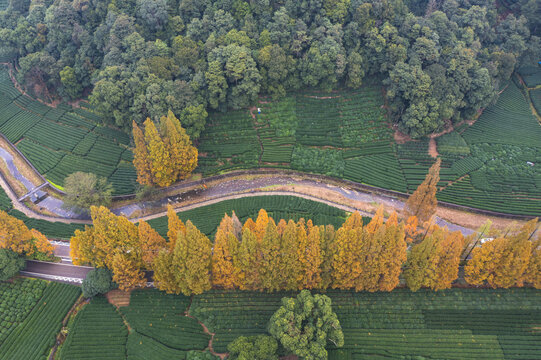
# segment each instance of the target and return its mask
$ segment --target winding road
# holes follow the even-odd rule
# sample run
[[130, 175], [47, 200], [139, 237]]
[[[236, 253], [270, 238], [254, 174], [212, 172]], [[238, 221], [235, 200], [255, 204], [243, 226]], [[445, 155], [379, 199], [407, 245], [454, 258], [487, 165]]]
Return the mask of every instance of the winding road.
[[[383, 204], [387, 210], [401, 210], [404, 205], [403, 198], [389, 191], [383, 194], [376, 188], [321, 176], [287, 171], [278, 171], [261, 170], [253, 171], [235, 172], [195, 181], [186, 181], [161, 191], [164, 196], [161, 200], [150, 202], [136, 202], [111, 209], [115, 214], [128, 216], [131, 221], [148, 220], [166, 215], [165, 206], [169, 203], [173, 203], [177, 212], [184, 211], [230, 199], [259, 196], [287, 195], [296, 196], [323, 203], [349, 212], [358, 211], [363, 215], [371, 216], [375, 209], [375, 204]], [[20, 273], [23, 275], [79, 284], [91, 268], [72, 265], [69, 255], [69, 243], [65, 242], [52, 241], [55, 246], [55, 254], [61, 259], [61, 263], [50, 263], [35, 261], [27, 261], [26, 269]], [[19, 199], [6, 180], [4, 174], [0, 174], [0, 184], [11, 200], [14, 208], [32, 218], [69, 223], [91, 223], [86, 219], [76, 219], [73, 214], [62, 209], [62, 200], [50, 197], [54, 201], [44, 208], [58, 216], [52, 216], [41, 214], [27, 207]], [[6, 163], [11, 174], [30, 191], [36, 186], [23, 176], [17, 167], [10, 153], [0, 147], [0, 156]], [[465, 235], [471, 234], [474, 230], [451, 223], [438, 217], [436, 222], [441, 226], [446, 226], [453, 231], [460, 231]], [[136, 214], [143, 214], [140, 216], [132, 216]]]

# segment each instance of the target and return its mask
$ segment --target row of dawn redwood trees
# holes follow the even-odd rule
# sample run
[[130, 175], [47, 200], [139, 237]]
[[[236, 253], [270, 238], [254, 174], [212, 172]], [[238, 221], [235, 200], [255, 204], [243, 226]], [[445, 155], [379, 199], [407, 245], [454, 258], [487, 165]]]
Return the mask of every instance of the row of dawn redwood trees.
[[167, 116], [162, 116], [159, 127], [159, 132], [152, 120], [148, 119], [144, 122], [144, 134], [134, 121], [132, 130], [135, 145], [134, 154], [134, 166], [137, 172], [137, 181], [142, 185], [165, 187], [170, 185], [179, 180], [188, 178], [197, 165], [198, 151], [193, 145], [185, 130], [173, 113], [169, 111]]
[[[90, 264], [111, 269], [114, 281], [123, 289], [143, 286], [146, 281], [143, 270], [153, 270], [156, 287], [169, 293], [198, 294], [213, 288], [269, 291], [307, 289], [354, 289], [358, 291], [390, 291], [399, 285], [401, 274], [411, 290], [426, 287], [436, 290], [448, 288], [457, 277], [462, 256], [471, 252], [472, 257], [465, 266], [465, 278], [469, 284], [496, 287], [522, 286], [525, 282], [541, 289], [541, 237], [534, 238], [537, 219], [480, 247], [475, 246], [482, 235], [475, 234], [465, 239], [460, 232], [452, 232], [428, 222], [420, 230], [416, 225], [418, 219], [411, 217], [405, 222], [399, 222], [395, 212], [385, 222], [381, 208], [366, 226], [358, 212], [353, 213], [338, 230], [331, 226], [316, 226], [302, 219], [297, 222], [281, 220], [277, 223], [262, 209], [255, 221], [248, 219], [243, 225], [235, 215], [225, 215], [216, 232], [214, 244], [189, 221], [185, 225], [170, 206], [168, 210], [168, 242], [143, 221], [133, 224], [126, 218], [113, 215], [107, 208], [95, 208], [91, 209], [94, 226], [76, 232], [71, 244], [71, 254], [74, 264]], [[408, 254], [408, 242], [412, 246]]]

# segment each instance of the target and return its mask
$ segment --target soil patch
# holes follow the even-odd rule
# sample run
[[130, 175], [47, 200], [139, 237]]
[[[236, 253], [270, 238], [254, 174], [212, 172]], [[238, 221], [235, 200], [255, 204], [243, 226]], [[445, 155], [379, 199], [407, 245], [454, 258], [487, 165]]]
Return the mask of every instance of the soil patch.
[[111, 290], [105, 295], [109, 302], [110, 303], [118, 308], [121, 307], [129, 306], [130, 303], [131, 291], [113, 290]]
[[412, 141], [412, 138], [408, 135], [405, 134], [401, 132], [397, 129], [396, 128], [393, 134], [394, 139], [397, 144], [403, 144], [409, 141]]
[[437, 150], [437, 145], [434, 137], [431, 137], [429, 142], [429, 146], [428, 151], [429, 155], [433, 158], [437, 158], [439, 154]]

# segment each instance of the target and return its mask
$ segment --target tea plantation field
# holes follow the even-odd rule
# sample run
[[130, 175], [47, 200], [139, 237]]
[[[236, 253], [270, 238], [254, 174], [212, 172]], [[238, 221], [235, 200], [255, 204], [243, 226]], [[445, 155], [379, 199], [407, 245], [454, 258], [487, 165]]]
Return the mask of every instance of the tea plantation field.
[[[312, 219], [313, 223], [317, 225], [324, 225], [331, 224], [337, 228], [345, 221], [348, 214], [344, 211], [325, 204], [302, 198], [291, 196], [256, 196], [222, 201], [211, 205], [204, 206], [190, 210], [178, 212], [177, 214], [184, 222], [190, 220], [204, 233], [209, 236], [214, 233], [225, 213], [231, 215], [234, 210], [239, 219], [243, 222], [250, 217], [255, 219], [260, 209], [265, 209], [269, 215], [277, 221], [280, 219], [292, 219], [296, 221], [301, 218]], [[167, 216], [162, 217], [151, 220], [147, 222], [163, 236], [167, 235]], [[363, 220], [370, 221], [369, 217]]]
[[29, 160], [46, 179], [57, 185], [63, 186], [65, 177], [74, 172], [91, 170], [98, 175], [108, 178], [114, 188], [114, 194], [128, 194], [134, 192], [136, 173], [131, 163], [133, 155], [128, 146], [130, 142], [129, 136], [124, 132], [111, 128], [97, 125], [99, 118], [93, 113], [81, 108], [75, 108], [62, 104], [55, 108], [49, 107], [19, 92], [13, 85], [5, 68], [0, 66], [0, 132], [8, 138]]
[[0, 351], [0, 359], [4, 360], [23, 359], [46, 359], [62, 326], [62, 321], [80, 294], [80, 289], [75, 286], [58, 283], [48, 283], [42, 280], [26, 279], [15, 279], [13, 283], [0, 283], [1, 322]]
[[[354, 91], [320, 92], [301, 92], [274, 102], [262, 99], [259, 104], [261, 115], [253, 110], [254, 120], [247, 111], [230, 112], [224, 115], [214, 114], [210, 125], [202, 134], [200, 170], [205, 176], [231, 169], [263, 167], [291, 168], [300, 171], [327, 175], [403, 192], [413, 192], [423, 180], [434, 159], [428, 154], [429, 140], [425, 139], [398, 144], [394, 141], [391, 130], [386, 122], [383, 97], [379, 85], [365, 85], [362, 89]], [[541, 215], [541, 127], [533, 113], [525, 90], [511, 80], [496, 103], [488, 108], [472, 126], [463, 123], [452, 132], [437, 138], [437, 150], [443, 161], [438, 199], [444, 201], [483, 209], [518, 214]], [[538, 89], [529, 93], [534, 104], [539, 104]]]
[[[360, 89], [328, 92], [318, 91], [301, 91], [276, 101], [262, 97], [257, 105], [261, 112], [256, 109], [211, 113], [197, 145], [199, 150], [199, 164], [196, 172], [209, 176], [233, 170], [267, 167], [286, 168], [336, 177], [402, 192], [413, 192], [422, 181], [434, 159], [428, 154], [429, 140], [425, 139], [397, 144], [386, 118], [383, 92], [378, 82], [372, 79]], [[517, 79], [510, 81], [496, 103], [488, 107], [473, 125], [461, 124], [450, 133], [437, 138], [437, 151], [443, 160], [438, 198], [442, 201], [494, 211], [526, 215], [541, 215], [541, 127], [530, 106], [541, 106], [538, 78], [541, 73], [537, 67], [522, 67], [519, 72], [529, 88], [522, 87]], [[95, 125], [99, 118], [91, 111], [60, 106], [53, 109], [20, 94], [10, 82], [5, 71], [0, 71], [0, 131], [10, 139], [51, 182], [61, 185], [71, 171], [92, 169], [112, 182], [117, 194], [134, 192], [135, 178], [128, 136], [116, 130]]]
[[[345, 291], [328, 291], [345, 335], [345, 346], [339, 350], [329, 346], [329, 359], [435, 359], [448, 360], [471, 359], [501, 360], [541, 359], [541, 291], [528, 289], [495, 290], [455, 289], [436, 292], [422, 290], [414, 293], [403, 288], [389, 293], [357, 293]], [[198, 322], [202, 322], [214, 336], [212, 342], [213, 350], [219, 353], [227, 352], [227, 345], [237, 337], [266, 333], [267, 322], [279, 306], [282, 297], [295, 295], [290, 293], [275, 293], [269, 294], [234, 291], [215, 291], [192, 297], [169, 295], [153, 290], [137, 290], [132, 293], [129, 306], [115, 309], [102, 298], [96, 298], [77, 315], [58, 359], [124, 358], [131, 359], [190, 359], [190, 351], [200, 352], [207, 349], [210, 337]], [[116, 356], [106, 358], [107, 351]], [[121, 319], [130, 327], [128, 332]]]
[[[541, 359], [541, 334], [538, 329], [541, 322], [541, 291], [526, 289], [500, 290], [453, 289], [439, 292], [421, 291], [413, 293], [408, 290], [396, 290], [390, 293], [359, 293], [339, 291], [327, 292], [333, 302], [333, 308], [338, 316], [345, 335], [344, 349], [330, 351], [330, 359], [412, 359], [416, 357], [436, 359]], [[215, 335], [213, 345], [216, 351], [226, 351], [227, 344], [238, 336], [264, 333], [267, 322], [280, 303], [281, 297], [289, 294], [267, 294], [244, 292], [221, 292], [217, 291], [194, 297], [190, 312], [204, 323]]]

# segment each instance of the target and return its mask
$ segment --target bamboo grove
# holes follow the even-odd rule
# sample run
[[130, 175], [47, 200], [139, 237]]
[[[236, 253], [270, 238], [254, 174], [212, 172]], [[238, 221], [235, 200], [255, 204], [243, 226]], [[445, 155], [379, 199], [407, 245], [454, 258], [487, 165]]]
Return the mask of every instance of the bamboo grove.
[[[390, 291], [404, 283], [413, 291], [423, 287], [437, 290], [450, 288], [459, 275], [459, 267], [464, 266], [464, 278], [470, 285], [506, 288], [527, 285], [541, 288], [541, 237], [536, 231], [537, 219], [501, 234], [485, 229], [466, 238], [458, 231], [452, 232], [429, 221], [417, 226], [418, 218], [410, 217], [405, 221], [399, 221], [397, 213], [392, 213], [386, 220], [381, 207], [368, 224], [364, 225], [361, 215], [357, 212], [351, 214], [341, 227], [314, 225], [311, 220], [274, 220], [262, 208], [255, 220], [250, 218], [242, 224], [235, 214], [224, 216], [215, 234], [213, 242], [189, 221], [183, 223], [169, 205], [167, 241], [144, 221], [134, 224], [124, 217], [114, 215], [104, 207], [90, 209], [94, 227], [87, 226], [84, 231], [77, 230], [71, 240], [71, 256], [74, 264], [109, 268], [113, 273], [113, 280], [124, 290], [146, 285], [145, 271], [153, 271], [154, 286], [169, 293], [199, 294], [214, 288], [273, 292], [283, 290], [316, 289], [352, 289], [356, 291]], [[480, 247], [481, 239], [490, 239]]]

